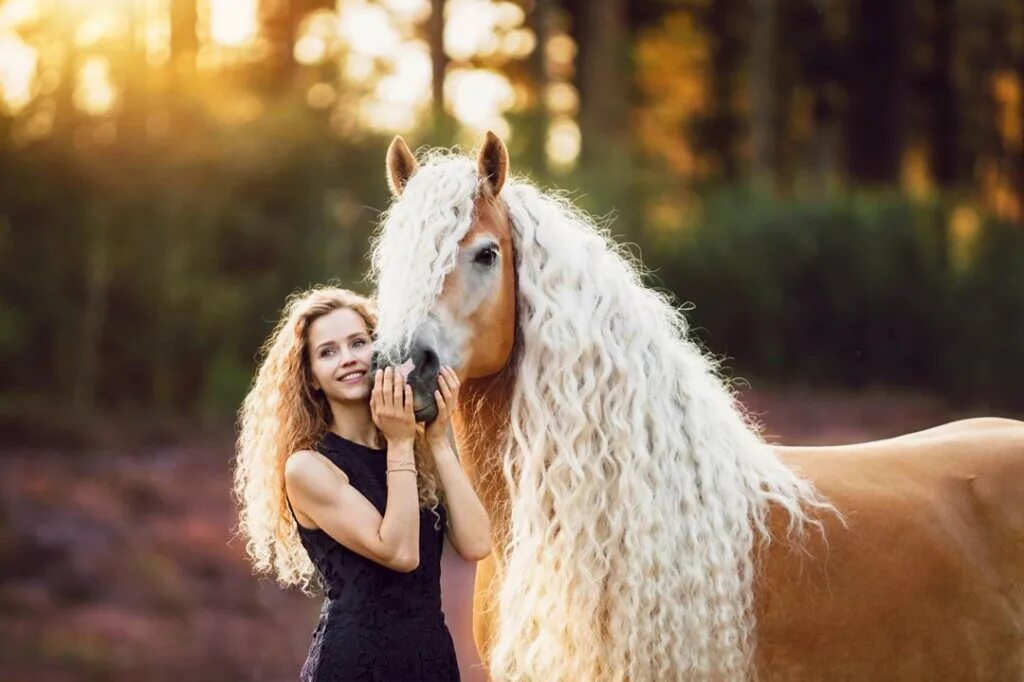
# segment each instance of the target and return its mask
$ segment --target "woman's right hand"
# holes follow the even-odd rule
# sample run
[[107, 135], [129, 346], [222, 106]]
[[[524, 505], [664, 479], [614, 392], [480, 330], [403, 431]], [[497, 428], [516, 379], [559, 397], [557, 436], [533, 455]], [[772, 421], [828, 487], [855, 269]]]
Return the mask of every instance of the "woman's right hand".
[[370, 405], [372, 419], [389, 443], [393, 443], [405, 440], [412, 442], [416, 433], [416, 423], [414, 413], [412, 387], [406, 383], [403, 373], [392, 365], [382, 370], [378, 369], [375, 373]]

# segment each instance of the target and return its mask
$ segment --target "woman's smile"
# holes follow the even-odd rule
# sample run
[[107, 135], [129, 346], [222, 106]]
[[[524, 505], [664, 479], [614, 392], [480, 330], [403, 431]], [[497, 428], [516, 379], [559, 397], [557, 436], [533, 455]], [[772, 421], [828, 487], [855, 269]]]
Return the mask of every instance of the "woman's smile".
[[346, 384], [358, 384], [366, 377], [367, 373], [365, 370], [356, 370], [345, 373], [337, 380]]

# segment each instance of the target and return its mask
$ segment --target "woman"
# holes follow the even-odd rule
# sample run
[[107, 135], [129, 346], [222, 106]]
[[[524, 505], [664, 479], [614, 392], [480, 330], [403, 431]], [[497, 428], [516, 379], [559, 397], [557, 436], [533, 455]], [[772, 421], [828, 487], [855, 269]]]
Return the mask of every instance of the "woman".
[[299, 585], [307, 592], [314, 574], [327, 595], [300, 678], [304, 680], [457, 680], [459, 676], [453, 645], [440, 608], [439, 562], [445, 531], [458, 554], [477, 562], [491, 552], [488, 518], [447, 439], [448, 421], [456, 406], [460, 380], [447, 366], [438, 375], [438, 417], [424, 428], [414, 421], [411, 388], [404, 382], [409, 367], [390, 367], [371, 373], [372, 337], [377, 317], [370, 301], [347, 290], [324, 286], [289, 297], [283, 316], [264, 347], [264, 357], [242, 408], [234, 489], [240, 508], [240, 528], [257, 571], [275, 574], [282, 586]]

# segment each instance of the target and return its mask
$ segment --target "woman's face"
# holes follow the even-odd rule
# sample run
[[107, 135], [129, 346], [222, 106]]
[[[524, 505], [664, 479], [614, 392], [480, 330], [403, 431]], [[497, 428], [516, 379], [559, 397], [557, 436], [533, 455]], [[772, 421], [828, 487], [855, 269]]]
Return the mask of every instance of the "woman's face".
[[372, 387], [370, 368], [372, 351], [372, 341], [365, 322], [359, 314], [349, 308], [339, 308], [319, 317], [310, 324], [308, 331], [308, 351], [314, 387], [323, 390], [328, 399], [338, 402], [359, 401], [368, 401]]

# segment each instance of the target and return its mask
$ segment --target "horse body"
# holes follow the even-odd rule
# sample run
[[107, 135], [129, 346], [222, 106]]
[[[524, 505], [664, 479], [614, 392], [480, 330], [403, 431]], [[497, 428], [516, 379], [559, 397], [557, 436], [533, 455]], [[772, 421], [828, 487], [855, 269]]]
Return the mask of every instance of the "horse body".
[[[761, 572], [755, 586], [758, 630], [757, 662], [762, 680], [858, 679], [931, 680], [1024, 680], [1024, 497], [1019, 490], [1024, 477], [1024, 423], [1007, 420], [966, 420], [911, 436], [851, 446], [815, 448], [776, 448], [783, 462], [808, 478], [842, 514], [846, 525], [833, 516], [823, 516], [824, 536], [809, 532], [801, 549], [787, 542], [773, 542], [757, 557]], [[784, 537], [784, 518], [775, 518], [775, 537]]]
[[424, 347], [458, 369], [464, 387], [453, 423], [463, 464], [490, 516], [495, 552], [478, 564], [474, 598], [474, 634], [481, 657], [497, 680], [736, 680], [753, 673], [767, 680], [1021, 680], [1024, 672], [1024, 421], [981, 419], [961, 421], [919, 433], [858, 445], [808, 448], [765, 445], [716, 373], [716, 368], [686, 336], [685, 323], [667, 302], [642, 286], [635, 270], [582, 216], [520, 182], [501, 197], [508, 156], [500, 140], [490, 134], [474, 169], [467, 160], [446, 157], [422, 171], [399, 138], [388, 153], [391, 189], [413, 197], [394, 203], [373, 257], [380, 287], [378, 341], [393, 355]]
[[[1012, 420], [972, 419], [897, 438], [848, 446], [774, 448], [783, 463], [810, 479], [844, 516], [823, 515], [823, 533], [811, 531], [798, 546], [780, 539], [759, 550], [755, 593], [758, 630], [756, 661], [759, 680], [873, 680], [1024, 680], [1024, 496], [1019, 489], [1024, 477], [1024, 423]], [[494, 582], [500, 575], [493, 555], [478, 564], [474, 592], [473, 636], [485, 665], [495, 626]], [[485, 443], [459, 438], [465, 464], [479, 490], [487, 490], [483, 476], [493, 456]], [[499, 515], [505, 502], [493, 493], [485, 499], [497, 537], [509, 521]], [[457, 423], [456, 437], [479, 430], [495, 434], [498, 423]], [[771, 521], [774, 537], [786, 538], [786, 513], [776, 513]]]

